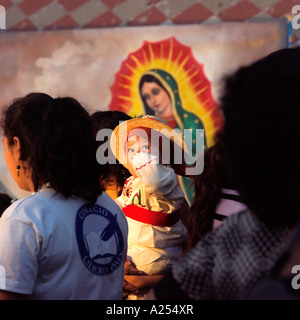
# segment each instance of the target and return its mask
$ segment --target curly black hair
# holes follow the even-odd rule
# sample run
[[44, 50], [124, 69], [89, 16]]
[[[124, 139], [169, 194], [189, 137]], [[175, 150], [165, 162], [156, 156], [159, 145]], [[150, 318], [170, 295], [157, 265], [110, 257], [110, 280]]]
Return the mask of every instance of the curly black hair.
[[300, 142], [300, 48], [290, 48], [279, 50], [257, 61], [249, 66], [243, 67], [233, 74], [225, 79], [224, 93], [221, 99], [221, 107], [224, 113], [225, 121], [222, 136], [224, 146], [223, 152], [229, 167], [234, 183], [243, 199], [248, 206], [258, 217], [269, 225], [276, 227], [292, 225], [300, 219], [300, 204], [299, 200], [300, 180], [300, 154], [299, 150]]
[[[132, 117], [125, 113], [121, 111], [117, 110], [106, 110], [104, 111], [97, 111], [91, 115], [91, 119], [93, 123], [94, 129], [94, 136], [96, 137], [98, 131], [102, 129], [109, 129], [114, 130], [120, 123], [120, 122], [132, 119]], [[114, 164], [106, 163], [109, 172], [106, 177], [100, 177], [100, 182], [104, 180], [107, 183], [115, 184], [115, 178], [118, 185], [121, 190], [127, 178], [131, 176], [130, 172], [116, 159], [116, 163]], [[98, 146], [99, 146], [107, 141], [98, 141]]]
[[15, 99], [4, 112], [3, 129], [9, 145], [13, 145], [13, 137], [19, 137], [21, 144], [21, 160], [27, 160], [35, 192], [39, 190], [46, 184], [66, 197], [79, 196], [93, 203], [102, 192], [98, 177], [106, 174], [107, 168], [98, 164], [96, 160], [96, 151], [97, 147], [93, 132], [93, 127], [89, 114], [78, 101], [71, 97], [53, 98], [45, 93], [33, 92], [24, 97]]

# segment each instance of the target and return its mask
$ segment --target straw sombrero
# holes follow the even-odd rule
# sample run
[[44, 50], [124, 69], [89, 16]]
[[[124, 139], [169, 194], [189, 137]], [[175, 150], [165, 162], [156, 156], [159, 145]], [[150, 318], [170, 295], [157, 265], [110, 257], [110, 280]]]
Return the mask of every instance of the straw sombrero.
[[114, 130], [110, 139], [110, 147], [112, 152], [118, 161], [122, 164], [127, 168], [126, 145], [129, 132], [134, 129], [141, 128], [156, 130], [162, 138], [162, 139], [166, 139], [173, 144], [173, 148], [174, 152], [181, 152], [181, 163], [176, 162], [176, 164], [170, 162], [170, 164], [174, 169], [177, 174], [184, 175], [184, 169], [186, 166], [185, 160], [188, 159], [188, 152], [187, 147], [181, 133], [171, 127], [161, 119], [154, 116], [147, 115], [143, 117], [131, 119], [123, 122], [118, 125]]

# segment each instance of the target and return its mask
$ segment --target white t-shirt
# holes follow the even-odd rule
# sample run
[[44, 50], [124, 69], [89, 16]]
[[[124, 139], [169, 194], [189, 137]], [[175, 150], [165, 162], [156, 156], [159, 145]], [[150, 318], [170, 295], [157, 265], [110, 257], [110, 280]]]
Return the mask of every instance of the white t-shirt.
[[0, 289], [28, 295], [32, 299], [63, 300], [88, 300], [98, 300], [121, 299], [124, 273], [124, 263], [127, 252], [127, 238], [128, 228], [126, 219], [123, 213], [113, 200], [103, 192], [93, 207], [87, 208], [84, 199], [77, 197], [65, 198], [51, 189], [42, 189], [42, 190], [24, 199], [15, 202], [4, 212], [0, 220]]

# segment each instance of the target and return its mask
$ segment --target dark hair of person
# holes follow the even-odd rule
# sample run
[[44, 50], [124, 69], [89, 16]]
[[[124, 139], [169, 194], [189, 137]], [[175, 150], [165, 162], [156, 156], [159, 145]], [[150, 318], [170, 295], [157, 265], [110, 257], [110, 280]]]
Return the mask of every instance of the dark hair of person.
[[[125, 121], [133, 118], [122, 111], [116, 110], [111, 111], [107, 110], [108, 111], [98, 111], [92, 114], [91, 117], [94, 129], [94, 136], [96, 137], [98, 131], [102, 129], [107, 128], [113, 130], [119, 125], [121, 121]], [[130, 172], [116, 159], [116, 164], [111, 164], [107, 163], [106, 165], [108, 169], [108, 173], [105, 179], [106, 183], [115, 184], [115, 180], [121, 189], [122, 188], [126, 179], [131, 176]], [[98, 141], [98, 147], [107, 141]], [[100, 181], [103, 180], [103, 177], [100, 177]]]
[[225, 118], [225, 123], [222, 138], [224, 146], [223, 152], [226, 157], [234, 183], [247, 206], [262, 220], [269, 225], [276, 227], [290, 226], [300, 219], [300, 203], [299, 199], [300, 181], [300, 89], [300, 47], [279, 50], [256, 62], [249, 66], [240, 68], [236, 73], [226, 78], [221, 104]]
[[1, 217], [3, 213], [11, 204], [13, 199], [7, 194], [5, 193], [0, 192], [0, 217]]
[[228, 175], [228, 171], [225, 167], [225, 165], [220, 156], [220, 148], [221, 140], [220, 142], [216, 136], [216, 143], [205, 150], [204, 155], [204, 169], [202, 173], [194, 177], [193, 183], [195, 195], [191, 207], [191, 211], [187, 219], [187, 227], [189, 231], [189, 235], [187, 244], [186, 251], [190, 250], [198, 241], [202, 239], [204, 235], [213, 229], [213, 225], [214, 215], [216, 211], [216, 208], [221, 198], [221, 188], [233, 188]]
[[31, 178], [36, 192], [46, 184], [64, 196], [69, 197], [73, 195], [82, 197], [93, 204], [102, 192], [97, 176], [104, 175], [107, 170], [105, 166], [99, 166], [96, 160], [96, 142], [93, 133], [93, 127], [88, 113], [78, 101], [70, 97], [57, 98], [55, 99], [44, 93], [31, 93], [22, 98], [15, 99], [4, 112], [4, 135], [8, 138], [8, 145], [13, 145], [13, 137], [19, 137], [21, 144], [21, 161], [28, 161]]
[[150, 83], [155, 83], [163, 89], [168, 95], [171, 100], [169, 93], [168, 92], [160, 81], [154, 76], [149, 74], [146, 74], [142, 76], [140, 81], [139, 84], [139, 90], [144, 106], [145, 110], [145, 114], [150, 115], [154, 115], [154, 111], [149, 107], [144, 98], [142, 94], [142, 88], [145, 82]]

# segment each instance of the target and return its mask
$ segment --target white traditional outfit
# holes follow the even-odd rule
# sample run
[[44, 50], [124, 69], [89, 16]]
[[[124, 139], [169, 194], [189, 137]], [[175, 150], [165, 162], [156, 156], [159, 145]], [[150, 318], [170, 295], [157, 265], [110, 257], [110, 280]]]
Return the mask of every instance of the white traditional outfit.
[[[184, 194], [179, 185], [176, 173], [172, 167], [158, 163], [158, 155], [154, 153], [137, 152], [132, 160], [133, 167], [138, 177], [132, 176], [126, 180], [121, 196], [115, 200], [122, 209], [128, 221], [128, 252], [127, 257], [133, 261], [137, 268], [149, 275], [163, 274], [167, 272], [172, 262], [180, 257], [183, 252], [184, 246], [187, 240], [187, 230], [181, 219], [186, 216], [189, 211], [189, 207]], [[172, 132], [172, 128], [156, 117], [148, 116], [126, 121], [117, 126], [111, 138], [110, 145], [114, 154], [119, 161], [126, 166], [127, 162], [126, 146], [129, 136], [142, 136], [146, 134], [151, 140], [151, 152], [158, 149], [158, 145], [153, 145], [153, 141], [159, 141], [158, 135], [165, 141], [170, 141], [183, 152], [186, 150], [181, 135]], [[134, 135], [132, 130], [138, 130]], [[167, 134], [171, 132], [172, 136]], [[140, 132], [144, 130], [144, 134]]]
[[140, 176], [137, 178], [132, 176], [126, 180], [121, 196], [115, 200], [119, 204], [127, 218], [129, 230], [128, 233], [128, 258], [132, 260], [138, 269], [150, 275], [157, 274], [163, 274], [169, 269], [171, 262], [175, 260], [182, 254], [184, 245], [187, 239], [187, 230], [180, 218], [189, 208], [183, 192], [178, 184], [176, 175], [173, 169], [164, 165], [147, 163], [138, 171]]

